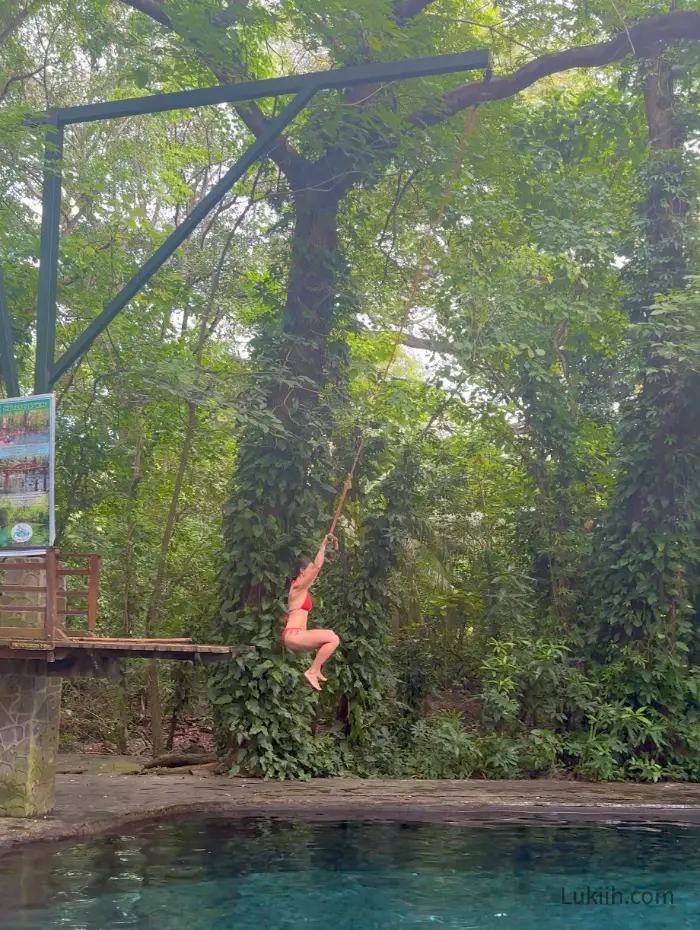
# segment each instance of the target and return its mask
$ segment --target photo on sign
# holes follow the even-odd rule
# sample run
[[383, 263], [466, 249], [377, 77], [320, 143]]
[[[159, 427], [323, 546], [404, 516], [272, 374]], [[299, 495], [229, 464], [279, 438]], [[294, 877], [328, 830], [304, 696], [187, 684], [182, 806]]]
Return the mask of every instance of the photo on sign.
[[0, 548], [49, 546], [51, 542], [51, 399], [41, 401], [0, 403]]

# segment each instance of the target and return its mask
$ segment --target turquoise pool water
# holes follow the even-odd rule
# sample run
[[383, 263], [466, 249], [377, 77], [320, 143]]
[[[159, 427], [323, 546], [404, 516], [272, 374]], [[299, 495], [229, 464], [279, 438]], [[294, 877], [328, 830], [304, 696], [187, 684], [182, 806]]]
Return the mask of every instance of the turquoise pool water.
[[133, 835], [114, 837], [84, 845], [43, 850], [27, 849], [0, 859], [0, 930], [111, 930], [116, 927], [149, 930], [406, 930], [434, 927], [438, 930], [548, 930], [555, 927], [590, 930], [700, 927], [700, 831], [676, 828], [651, 831], [600, 827], [539, 828], [504, 826], [485, 828], [450, 825], [407, 825], [384, 823], [314, 824], [213, 819], [158, 826]]

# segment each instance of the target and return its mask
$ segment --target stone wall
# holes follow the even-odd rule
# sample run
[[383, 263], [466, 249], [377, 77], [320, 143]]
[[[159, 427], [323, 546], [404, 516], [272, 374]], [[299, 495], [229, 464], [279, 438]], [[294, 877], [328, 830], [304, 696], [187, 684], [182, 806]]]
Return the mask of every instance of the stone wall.
[[0, 659], [0, 816], [23, 817], [51, 812], [54, 805], [55, 776], [59, 731], [61, 688], [61, 678], [48, 676], [45, 663], [40, 662]]

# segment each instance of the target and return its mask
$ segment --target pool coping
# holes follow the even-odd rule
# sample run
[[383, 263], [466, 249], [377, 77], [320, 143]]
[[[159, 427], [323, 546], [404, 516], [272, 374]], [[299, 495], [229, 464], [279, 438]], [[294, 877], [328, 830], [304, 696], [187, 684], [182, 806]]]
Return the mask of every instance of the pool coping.
[[57, 805], [55, 813], [46, 817], [21, 820], [0, 819], [0, 856], [30, 844], [68, 841], [79, 842], [107, 834], [147, 828], [151, 824], [200, 816], [243, 819], [260, 817], [309, 821], [389, 821], [409, 823], [444, 823], [488, 827], [506, 824], [565, 827], [585, 823], [654, 830], [663, 825], [700, 826], [700, 785], [665, 784], [589, 783], [548, 780], [518, 781], [414, 781], [404, 780], [318, 779], [307, 782], [272, 782], [190, 774], [161, 775], [135, 775], [73, 771], [57, 776]]
[[562, 828], [585, 824], [634, 829], [656, 830], [664, 826], [700, 827], [700, 810], [676, 806], [663, 805], [632, 808], [626, 805], [612, 805], [593, 808], [550, 805], [546, 808], [509, 805], [493, 805], [458, 811], [439, 811], [417, 808], [331, 807], [316, 811], [300, 809], [294, 806], [246, 805], [214, 801], [164, 806], [160, 808], [122, 814], [94, 822], [79, 824], [64, 824], [35, 820], [30, 822], [41, 825], [41, 829], [35, 832], [0, 838], [0, 858], [18, 849], [33, 845], [78, 842], [131, 831], [140, 831], [154, 825], [201, 816], [241, 820], [264, 818], [276, 820], [328, 823], [349, 822], [394, 822], [416, 824], [443, 824], [489, 828], [505, 825], [552, 827]]

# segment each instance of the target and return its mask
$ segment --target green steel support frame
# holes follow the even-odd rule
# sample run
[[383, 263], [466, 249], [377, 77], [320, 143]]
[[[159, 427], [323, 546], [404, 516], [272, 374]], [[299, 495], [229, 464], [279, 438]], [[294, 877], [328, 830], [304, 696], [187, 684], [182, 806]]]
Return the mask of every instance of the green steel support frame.
[[19, 389], [14, 352], [14, 343], [8, 307], [2, 267], [0, 262], [0, 375], [3, 379], [8, 396], [15, 397], [19, 395]]
[[[289, 77], [217, 86], [204, 89], [149, 96], [54, 110], [41, 120], [47, 127], [41, 237], [34, 394], [49, 392], [56, 380], [82, 358], [95, 340], [254, 163], [268, 153], [281, 133], [319, 91], [489, 68], [488, 50], [474, 50], [461, 53], [348, 68]], [[249, 101], [261, 97], [297, 95], [278, 116], [270, 121], [262, 134], [95, 319], [59, 359], [55, 362], [56, 301], [61, 203], [61, 171], [63, 148], [63, 127], [67, 125], [208, 105]], [[0, 277], [0, 363], [9, 394], [18, 393], [8, 313], [2, 281]]]
[[42, 394], [48, 392], [55, 351], [57, 277], [60, 236], [60, 227], [62, 180], [63, 126], [54, 118], [47, 124], [42, 203], [42, 217], [38, 290], [37, 330], [34, 394]]

